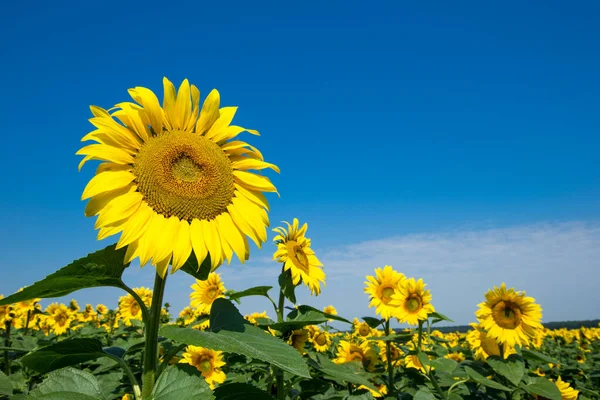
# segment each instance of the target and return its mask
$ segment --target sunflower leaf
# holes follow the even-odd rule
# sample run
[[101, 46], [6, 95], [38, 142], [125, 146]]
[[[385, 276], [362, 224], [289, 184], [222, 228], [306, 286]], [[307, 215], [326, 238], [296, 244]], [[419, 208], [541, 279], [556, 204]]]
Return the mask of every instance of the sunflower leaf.
[[507, 391], [511, 391], [513, 390], [501, 384], [489, 379], [478, 373], [470, 367], [465, 366], [465, 371], [468, 377], [474, 381], [484, 386], [499, 390]]
[[105, 400], [106, 398], [96, 378], [90, 373], [73, 368], [67, 367], [50, 373], [44, 382], [37, 387], [36, 389], [29, 393], [27, 398], [33, 400]]
[[171, 325], [164, 326], [160, 331], [160, 335], [180, 343], [205, 347], [226, 352], [240, 354], [252, 358], [267, 362], [295, 375], [303, 377], [310, 378], [308, 367], [297, 350], [261, 329], [245, 323], [242, 331], [230, 331], [222, 328], [219, 332], [204, 332], [189, 328], [183, 328]]
[[62, 368], [93, 360], [107, 355], [103, 350], [101, 342], [96, 339], [78, 338], [61, 341], [33, 352], [23, 357], [21, 361], [23, 365], [39, 373], [44, 374]]
[[[338, 364], [334, 363], [327, 357], [321, 354], [315, 353], [311, 353], [311, 364], [324, 375], [325, 378], [332, 380], [342, 385], [348, 383], [352, 383], [365, 386], [371, 389], [376, 390], [376, 389], [370, 381], [369, 378], [369, 374], [364, 372], [362, 369], [362, 365], [358, 367], [359, 362], [354, 362], [343, 364]], [[357, 368], [352, 367], [356, 364]]]
[[273, 286], [257, 286], [245, 290], [232, 293], [228, 296], [229, 300], [235, 301], [243, 297], [252, 296], [263, 296], [268, 297], [268, 292]]
[[376, 328], [380, 325], [386, 320], [382, 319], [379, 319], [372, 317], [364, 316], [366, 317], [362, 317], [363, 321], [364, 321], [368, 324], [370, 328]]
[[74, 261], [52, 274], [17, 293], [0, 300], [0, 305], [5, 305], [36, 298], [51, 298], [64, 296], [80, 289], [103, 286], [111, 286], [124, 289], [125, 285], [120, 278], [129, 264], [123, 264], [126, 248], [116, 250], [114, 244]]
[[272, 396], [266, 392], [258, 388], [247, 383], [232, 383], [228, 384], [222, 385], [215, 389], [214, 394], [217, 400], [275, 400]]
[[153, 389], [150, 400], [181, 400], [204, 399], [211, 400], [215, 398], [211, 392], [212, 392], [205, 380], [200, 375], [197, 369], [189, 365], [178, 364], [167, 368], [159, 377]]
[[296, 303], [295, 289], [296, 285], [294, 285], [292, 280], [291, 271], [287, 270], [289, 271], [284, 271], [279, 275], [278, 280], [281, 290], [286, 298], [294, 304]]
[[4, 395], [8, 396], [12, 395], [13, 391], [13, 387], [11, 382], [9, 378], [2, 372], [0, 370], [0, 395]]
[[524, 384], [522, 383], [520, 387], [529, 393], [534, 395], [541, 396], [550, 400], [561, 400], [562, 398], [561, 393], [556, 384], [543, 377], [537, 377], [533, 378], [529, 384]]
[[188, 259], [180, 269], [195, 278], [199, 280], [203, 281], [207, 279], [211, 271], [211, 264], [210, 255], [207, 255], [203, 262], [199, 263], [193, 251]]
[[[350, 324], [352, 324], [352, 322], [342, 317], [336, 315], [330, 314], [313, 307], [306, 305], [300, 305], [295, 309], [300, 313], [302, 313], [313, 312], [321, 315], [328, 319], [344, 322]], [[291, 314], [294, 312], [290, 313]]]
[[533, 350], [522, 348], [521, 350], [523, 358], [535, 361], [538, 361], [546, 363], [552, 363], [557, 364], [556, 360], [546, 355]]
[[523, 360], [517, 354], [512, 354], [505, 359], [495, 356], [491, 356], [486, 359], [486, 363], [498, 374], [508, 379], [513, 384], [517, 387], [525, 372]]

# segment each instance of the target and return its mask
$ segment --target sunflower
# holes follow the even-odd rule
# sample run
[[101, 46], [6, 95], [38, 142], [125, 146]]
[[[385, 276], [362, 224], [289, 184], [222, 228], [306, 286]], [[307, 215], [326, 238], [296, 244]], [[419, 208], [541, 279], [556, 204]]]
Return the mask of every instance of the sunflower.
[[511, 354], [516, 353], [514, 347], [503, 345], [502, 351], [498, 342], [487, 334], [480, 325], [472, 323], [470, 326], [475, 329], [468, 331], [466, 338], [468, 344], [472, 351], [475, 358], [479, 360], [485, 360], [489, 356], [500, 356], [503, 352], [505, 358]]
[[250, 254], [246, 235], [260, 247], [266, 240], [266, 228], [269, 224], [267, 212], [269, 206], [263, 192], [278, 192], [268, 178], [248, 171], [269, 168], [279, 173], [278, 167], [265, 161], [257, 148], [235, 138], [244, 131], [257, 135], [257, 131], [230, 125], [238, 107], [226, 107], [219, 109], [220, 97], [216, 90], [211, 91], [200, 109], [200, 92], [185, 79], [176, 93], [174, 85], [165, 77], [163, 105], [151, 90], [141, 87], [129, 89], [129, 94], [138, 104], [124, 101], [108, 111], [92, 105], [90, 122], [97, 128], [81, 140], [98, 142], [84, 147], [76, 153], [85, 156], [78, 168], [90, 160], [103, 161], [83, 192], [82, 200], [89, 199], [85, 212], [86, 216], [99, 215], [95, 225], [100, 239], [122, 232], [116, 248], [128, 246], [124, 262], [128, 263], [138, 256], [142, 266], [150, 262], [164, 278], [170, 263], [174, 272], [183, 266], [193, 250], [199, 263], [209, 255], [213, 271], [226, 259], [230, 263], [234, 252], [243, 264]]
[[267, 319], [269, 318], [267, 314], [266, 310], [261, 313], [255, 312], [248, 315], [244, 316], [244, 318], [254, 325], [258, 325], [257, 318]]
[[179, 320], [180, 318], [183, 324], [184, 325], [188, 325], [193, 322], [196, 318], [196, 313], [194, 309], [188, 306], [183, 308], [181, 312], [179, 314]]
[[300, 229], [298, 219], [294, 218], [292, 226], [286, 222], [287, 228], [281, 227], [273, 229], [278, 234], [273, 240], [277, 246], [277, 250], [274, 254], [273, 259], [284, 264], [283, 269], [291, 272], [293, 285], [298, 285], [301, 281], [310, 289], [312, 294], [319, 295], [321, 282], [325, 287], [325, 274], [322, 268], [322, 265], [311, 248], [311, 241], [305, 235], [308, 227], [306, 222]]
[[225, 382], [226, 377], [225, 373], [220, 368], [226, 364], [222, 359], [222, 351], [217, 351], [198, 346], [189, 345], [186, 348], [179, 363], [184, 363], [189, 364], [197, 368], [211, 388], [214, 389], [216, 384]]
[[[394, 366], [400, 366], [404, 358], [404, 354], [402, 350], [396, 343], [390, 342], [390, 358]], [[379, 349], [379, 354], [383, 363], [387, 363], [387, 349], [385, 341], [379, 341], [377, 342]]]
[[101, 315], [103, 315], [107, 313], [108, 311], [108, 307], [103, 304], [98, 304], [96, 307], [96, 312]]
[[399, 288], [400, 283], [404, 281], [406, 278], [403, 274], [396, 271], [390, 266], [386, 265], [383, 269], [379, 268], [375, 269], [375, 276], [366, 276], [367, 281], [364, 282], [366, 286], [364, 290], [370, 297], [370, 302], [369, 307], [376, 307], [376, 313], [380, 315], [385, 319], [389, 319], [394, 313], [396, 307], [392, 306], [390, 303], [392, 296]]
[[[131, 326], [131, 320], [142, 320], [142, 312], [140, 306], [134, 297], [129, 294], [128, 295], [119, 297], [118, 311], [119, 315], [127, 326]], [[150, 307], [152, 298], [152, 290], [143, 287], [138, 288], [133, 288], [134, 292], [140, 296], [146, 307]]]
[[385, 384], [382, 384], [378, 386], [378, 390], [376, 391], [364, 385], [361, 385], [356, 389], [361, 390], [366, 390], [371, 393], [371, 395], [375, 398], [379, 398], [384, 397], [387, 393], [387, 388]]
[[393, 294], [389, 304], [395, 308], [393, 315], [401, 322], [411, 325], [418, 325], [419, 321], [428, 319], [428, 314], [434, 312], [435, 310], [432, 304], [430, 304], [432, 297], [429, 290], [424, 289], [425, 285], [420, 278], [417, 282], [414, 278], [410, 278], [403, 281], [399, 286], [398, 290]]
[[375, 330], [370, 327], [366, 322], [359, 322], [358, 318], [354, 318], [353, 323], [353, 330], [352, 335], [360, 340], [364, 340], [369, 337], [376, 336]]
[[49, 314], [45, 321], [46, 323], [52, 330], [56, 335], [60, 335], [66, 333], [68, 329], [69, 329], [74, 318], [73, 312], [69, 308], [63, 304], [52, 303], [47, 307], [46, 312]]
[[[338, 315], [338, 313], [336, 309], [333, 305], [329, 305], [325, 307], [324, 306], [323, 312], [327, 314], [334, 315]], [[332, 321], [334, 319], [328, 319], [328, 321]]]
[[377, 354], [372, 349], [369, 342], [365, 341], [359, 344], [343, 340], [339, 342], [337, 349], [337, 357], [332, 360], [335, 364], [342, 364], [354, 361], [359, 361], [367, 371], [373, 371], [377, 360]]
[[504, 282], [500, 287], [496, 287], [485, 294], [486, 301], [479, 304], [479, 310], [475, 313], [481, 324], [482, 328], [486, 330], [489, 336], [497, 340], [501, 343], [505, 343], [512, 348], [517, 344], [522, 345], [527, 345], [530, 341], [536, 337], [538, 331], [544, 327], [541, 324], [542, 312], [540, 305], [536, 304], [533, 298], [525, 296], [525, 292], [517, 292], [513, 288], [507, 289]]
[[287, 342], [295, 348], [302, 354], [304, 354], [304, 344], [308, 341], [309, 337], [309, 333], [307, 329], [298, 329], [293, 331], [289, 337]]
[[572, 388], [568, 382], [564, 382], [560, 376], [559, 376], [557, 380], [554, 382], [560, 391], [562, 399], [563, 400], [576, 400], [578, 396], [579, 392], [579, 391]]
[[[410, 354], [412, 355], [407, 355], [404, 360], [404, 365], [405, 363], [406, 368], [413, 368], [417, 369], [423, 373], [427, 374], [429, 371], [435, 369], [431, 366], [423, 366], [423, 365], [416, 354]], [[431, 360], [432, 356], [426, 356]]]
[[321, 352], [326, 352], [330, 348], [332, 343], [331, 336], [328, 332], [321, 329], [317, 326], [308, 326], [309, 330], [309, 336], [308, 340], [314, 347], [316, 351]]
[[[14, 317], [15, 313], [12, 305], [3, 305], [1, 306], [0, 307], [0, 329], [4, 329], [6, 323], [10, 323]], [[2, 299], [5, 297], [2, 295], [0, 295], [0, 299]]]
[[461, 352], [451, 352], [444, 356], [444, 358], [446, 358], [454, 360], [458, 362], [459, 363], [465, 360], [466, 359], [465, 355]]
[[97, 316], [97, 314], [91, 304], [86, 304], [85, 308], [84, 308], [83, 312], [78, 315], [79, 320], [83, 322], [87, 322], [95, 320]]
[[226, 290], [224, 285], [220, 278], [220, 275], [216, 273], [210, 273], [207, 279], [203, 281], [198, 280], [190, 287], [194, 290], [190, 295], [190, 306], [196, 309], [198, 313], [204, 313], [209, 314], [213, 302], [218, 298], [223, 298]]

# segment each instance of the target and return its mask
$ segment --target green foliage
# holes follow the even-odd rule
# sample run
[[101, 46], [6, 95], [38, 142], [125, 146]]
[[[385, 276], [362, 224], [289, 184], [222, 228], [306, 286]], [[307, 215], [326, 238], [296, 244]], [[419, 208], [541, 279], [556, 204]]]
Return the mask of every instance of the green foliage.
[[228, 296], [229, 300], [236, 301], [244, 297], [251, 296], [261, 296], [268, 297], [268, 292], [273, 286], [255, 286], [257, 287], [250, 288], [245, 290], [232, 293]]
[[103, 351], [101, 342], [97, 339], [77, 338], [62, 341], [33, 352], [22, 358], [23, 365], [39, 373], [45, 373], [91, 360], [108, 355]]
[[186, 400], [203, 399], [210, 400], [215, 399], [211, 389], [195, 368], [189, 365], [181, 365], [169, 366], [160, 376], [155, 385], [150, 398], [147, 400]]
[[523, 361], [519, 355], [512, 354], [506, 358], [508, 359], [503, 359], [499, 357], [493, 356], [488, 357], [486, 361], [495, 372], [509, 380], [513, 385], [518, 386], [525, 372], [525, 369]]
[[220, 385], [214, 392], [215, 400], [275, 400], [272, 396], [264, 391], [259, 389], [256, 387], [246, 383], [233, 383], [229, 384]]
[[29, 393], [28, 399], [35, 400], [107, 400], [96, 378], [90, 373], [73, 368], [68, 367], [50, 373], [43, 383], [38, 386], [35, 390]]

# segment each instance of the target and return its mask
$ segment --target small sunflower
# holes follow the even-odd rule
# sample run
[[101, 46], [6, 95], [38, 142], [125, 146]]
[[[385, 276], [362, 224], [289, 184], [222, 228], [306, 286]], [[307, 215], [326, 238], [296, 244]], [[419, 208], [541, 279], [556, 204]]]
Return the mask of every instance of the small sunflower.
[[139, 257], [142, 267], [149, 262], [156, 267], [159, 274], [164, 277], [170, 263], [174, 272], [184, 265], [193, 250], [199, 263], [209, 254], [213, 271], [225, 260], [230, 261], [235, 253], [242, 263], [249, 257], [248, 237], [260, 247], [267, 239], [266, 228], [269, 224], [267, 212], [269, 207], [263, 192], [277, 192], [268, 178], [248, 171], [269, 168], [279, 173], [278, 167], [265, 161], [257, 148], [235, 138], [244, 131], [258, 136], [257, 131], [230, 125], [238, 107], [219, 108], [220, 96], [216, 90], [211, 91], [200, 108], [200, 91], [185, 79], [176, 93], [174, 85], [165, 77], [163, 105], [151, 90], [141, 87], [128, 90], [135, 103], [123, 102], [108, 110], [91, 105], [93, 117], [89, 120], [97, 129], [86, 135], [81, 141], [96, 141], [79, 150], [77, 154], [85, 156], [78, 168], [90, 160], [103, 161], [83, 191], [82, 200], [90, 199], [85, 210], [85, 216], [99, 216], [94, 227], [99, 230], [98, 239], [121, 233], [117, 248], [127, 247], [124, 263]]
[[194, 290], [190, 295], [190, 306], [195, 309], [199, 314], [209, 314], [213, 302], [218, 298], [223, 298], [226, 290], [224, 285], [220, 278], [220, 275], [216, 273], [210, 273], [207, 279], [203, 281], [198, 280], [190, 287]]
[[[131, 320], [142, 320], [142, 312], [140, 306], [134, 297], [129, 294], [128, 295], [119, 297], [118, 311], [119, 315], [127, 326], [131, 326]], [[140, 296], [146, 307], [150, 307], [152, 298], [152, 290], [143, 287], [138, 288], [133, 288], [134, 292]]]
[[559, 376], [557, 380], [553, 383], [557, 386], [561, 393], [562, 400], [576, 400], [578, 397], [579, 391], [572, 388], [568, 382], [564, 382], [560, 376]]
[[[323, 312], [327, 314], [334, 315], [338, 315], [338, 313], [336, 309], [333, 305], [329, 305], [325, 307], [324, 306]], [[333, 321], [333, 319], [328, 319], [328, 321]]]
[[428, 314], [434, 312], [435, 310], [432, 304], [430, 304], [432, 297], [429, 290], [425, 290], [425, 285], [420, 278], [417, 282], [414, 278], [410, 278], [403, 281], [396, 292], [392, 296], [392, 300], [388, 303], [395, 308], [394, 315], [400, 322], [412, 325], [418, 325], [419, 321], [428, 319]]
[[98, 304], [96, 307], [96, 312], [101, 315], [107, 314], [108, 313], [108, 309], [106, 305], [102, 304]]
[[505, 343], [512, 348], [517, 344], [522, 345], [526, 345], [537, 336], [538, 331], [544, 327], [541, 324], [542, 312], [540, 305], [536, 304], [533, 298], [525, 296], [525, 292], [516, 292], [513, 287], [508, 290], [504, 282], [500, 287], [496, 287], [485, 294], [486, 301], [479, 304], [479, 310], [475, 313], [481, 324], [482, 328], [486, 330], [489, 336], [497, 340], [501, 343]]
[[375, 330], [370, 327], [366, 322], [360, 322], [357, 317], [353, 321], [353, 329], [352, 336], [360, 340], [364, 340], [369, 337], [376, 336]]
[[454, 360], [458, 362], [459, 363], [465, 360], [466, 359], [465, 355], [461, 352], [451, 352], [444, 356], [444, 358], [446, 358]]
[[385, 319], [389, 319], [395, 312], [396, 307], [390, 304], [393, 295], [399, 288], [400, 283], [404, 281], [406, 278], [403, 274], [396, 271], [390, 266], [386, 265], [383, 269], [379, 268], [375, 269], [375, 276], [366, 276], [367, 281], [364, 282], [366, 286], [364, 290], [370, 297], [370, 302], [369, 307], [376, 307], [376, 313]]
[[74, 316], [72, 311], [68, 307], [63, 304], [52, 303], [47, 307], [46, 312], [48, 313], [48, 317], [46, 318], [46, 322], [51, 329], [56, 335], [60, 335], [66, 333], [71, 326], [71, 324], [74, 320]]
[[216, 385], [225, 381], [226, 377], [225, 373], [220, 369], [226, 364], [223, 360], [222, 351], [217, 351], [198, 346], [189, 345], [186, 348], [179, 363], [184, 363], [189, 364], [197, 368], [211, 388], [214, 389]]
[[95, 320], [97, 316], [97, 314], [91, 304], [86, 304], [85, 308], [84, 309], [78, 316], [80, 321], [85, 322], [89, 322]]
[[[15, 313], [12, 305], [3, 305], [1, 306], [0, 307], [0, 328], [4, 329], [5, 324], [11, 322], [15, 315]], [[5, 297], [2, 295], [0, 295], [0, 299], [2, 299]]]
[[335, 364], [342, 364], [354, 361], [359, 361], [367, 371], [373, 371], [377, 360], [377, 355], [371, 347], [369, 342], [365, 341], [359, 344], [343, 340], [339, 342], [337, 349], [337, 357], [332, 360]]
[[[413, 355], [407, 355], [404, 360], [405, 367], [408, 368], [414, 368], [420, 371], [426, 375], [429, 371], [434, 369], [433, 367], [429, 366], [423, 366], [423, 365], [416, 354], [411, 354]], [[427, 356], [431, 359], [433, 357], [429, 356]]]
[[192, 308], [188, 306], [183, 308], [181, 312], [179, 313], [179, 317], [182, 321], [184, 325], [188, 325], [193, 322], [196, 318], [196, 314], [193, 308]]
[[325, 274], [322, 268], [322, 265], [311, 248], [311, 241], [305, 235], [308, 227], [306, 222], [300, 229], [298, 219], [294, 218], [292, 226], [286, 222], [287, 228], [281, 227], [273, 229], [278, 234], [273, 240], [277, 246], [277, 250], [274, 254], [273, 259], [284, 264], [283, 269], [291, 272], [293, 285], [298, 285], [301, 281], [310, 289], [312, 294], [319, 295], [321, 282], [325, 287]]
[[309, 338], [309, 333], [307, 329], [298, 329], [293, 331], [288, 339], [288, 343], [298, 350], [301, 354], [305, 354], [304, 347]]
[[257, 318], [269, 319], [267, 318], [269, 318], [267, 314], [266, 310], [261, 313], [255, 312], [245, 316], [243, 317], [247, 320], [252, 324], [254, 325], [258, 325]]
[[326, 352], [331, 346], [332, 342], [330, 333], [321, 329], [317, 326], [309, 326], [309, 336], [308, 341], [312, 344], [316, 351], [321, 352]]

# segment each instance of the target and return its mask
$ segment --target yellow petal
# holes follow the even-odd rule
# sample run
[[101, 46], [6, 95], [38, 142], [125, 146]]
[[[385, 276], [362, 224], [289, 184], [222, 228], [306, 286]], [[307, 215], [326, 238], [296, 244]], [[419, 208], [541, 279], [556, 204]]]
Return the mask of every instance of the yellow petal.
[[176, 121], [177, 121], [175, 109], [176, 99], [176, 92], [175, 87], [171, 81], [170, 82], [165, 76], [163, 79], [164, 94], [163, 101], [163, 107], [165, 119], [167, 121], [167, 125], [169, 129], [175, 129]]
[[213, 89], [209, 94], [205, 100], [201, 111], [200, 116], [197, 122], [195, 132], [201, 135], [208, 131], [213, 124], [219, 117], [219, 112], [220, 96], [217, 90]]
[[211, 270], [214, 270], [218, 267], [222, 260], [222, 252], [219, 235], [214, 225], [210, 222], [206, 220], [199, 220], [202, 232], [207, 249], [211, 259]]
[[110, 138], [119, 144], [119, 147], [126, 148], [130, 150], [135, 150], [139, 149], [141, 145], [141, 141], [137, 134], [116, 122], [112, 117], [104, 118], [95, 117], [88, 120], [101, 131], [95, 137], [101, 137], [101, 134], [105, 134], [104, 138]]
[[152, 213], [147, 225], [146, 232], [138, 240], [139, 243], [137, 251], [140, 261], [140, 265], [143, 266], [148, 263], [153, 254], [153, 247], [156, 241], [159, 237], [160, 232], [163, 231], [167, 220], [161, 214]]
[[90, 217], [96, 215], [111, 201], [115, 198], [127, 193], [135, 187], [132, 183], [124, 187], [114, 190], [107, 192], [101, 193], [91, 198], [86, 205], [84, 213], [85, 217]]
[[83, 192], [81, 199], [84, 200], [99, 194], [124, 187], [131, 183], [136, 178], [133, 174], [127, 171], [107, 171], [95, 175], [88, 183]]
[[233, 199], [233, 204], [257, 235], [261, 242], [266, 242], [267, 235], [266, 228], [268, 224], [268, 216], [263, 208], [262, 208], [242, 197], [237, 197]]
[[101, 212], [95, 224], [95, 229], [109, 225], [121, 220], [128, 218], [139, 208], [143, 197], [141, 193], [137, 192], [130, 192], [115, 198], [110, 202], [107, 205]]
[[199, 112], [199, 108], [200, 92], [195, 85], [191, 85], [192, 106], [192, 110], [191, 115], [188, 121], [188, 125], [182, 129], [186, 131], [193, 131], [198, 118]]
[[256, 190], [264, 192], [274, 192], [278, 193], [275, 187], [267, 177], [260, 175], [258, 175], [244, 171], [234, 170], [233, 172], [235, 181], [239, 184], [251, 190]]
[[200, 266], [202, 264], [208, 254], [207, 245], [206, 245], [202, 230], [201, 223], [198, 219], [193, 219], [190, 228], [190, 237], [195, 255]]
[[145, 202], [142, 202], [136, 213], [129, 218], [123, 227], [123, 232], [117, 244], [116, 249], [118, 249], [135, 241], [146, 232], [148, 226], [148, 222], [154, 212]]
[[136, 240], [134, 241], [128, 245], [124, 259], [124, 264], [129, 264], [137, 255], [138, 246], [139, 242], [140, 241]]
[[246, 235], [251, 238], [253, 242], [257, 245], [257, 247], [261, 248], [262, 244], [260, 237], [257, 232], [250, 224], [246, 219], [244, 215], [241, 210], [237, 207], [237, 203], [236, 198], [234, 198], [232, 204], [229, 205], [227, 209], [230, 214], [235, 225]]
[[127, 103], [120, 103], [120, 107], [121, 109], [113, 113], [113, 116], [117, 117], [140, 137], [142, 141], [147, 141], [151, 134], [151, 133], [148, 127], [144, 122], [141, 114], [142, 110], [133, 103]]
[[187, 126], [187, 123], [191, 113], [190, 87], [187, 79], [185, 79], [180, 86], [178, 91], [176, 103], [176, 129], [182, 129]]
[[234, 150], [238, 150], [242, 148], [249, 148], [253, 154], [255, 154], [260, 160], [264, 160], [262, 153], [255, 147], [245, 142], [241, 141], [232, 141], [221, 145], [222, 150], [228, 154], [234, 155], [239, 154], [245, 154]]
[[178, 229], [179, 221], [177, 217], [173, 216], [165, 220], [162, 231], [155, 232], [155, 237], [154, 248], [152, 254], [153, 261], [162, 260], [166, 257], [172, 254], [174, 243]]
[[261, 170], [267, 168], [271, 169], [280, 174], [280, 169], [276, 165], [262, 161], [249, 158], [245, 158], [245, 159], [233, 162], [232, 165], [234, 169], [243, 170], [248, 170], [252, 169], [257, 170]]
[[163, 122], [163, 112], [157, 97], [151, 90], [143, 87], [137, 87], [134, 89], [129, 89], [129, 93], [133, 99], [144, 107], [143, 112], [146, 115], [155, 134], [158, 134], [162, 132]]
[[258, 206], [263, 207], [270, 211], [270, 207], [266, 198], [262, 193], [258, 191], [250, 190], [240, 185], [235, 184], [235, 188], [238, 193], [242, 196]]
[[245, 262], [245, 257], [246, 249], [243, 237], [241, 232], [233, 222], [230, 215], [226, 212], [216, 217], [216, 220], [219, 226], [219, 230], [223, 233], [222, 237], [228, 242], [231, 248], [238, 258], [242, 264]]
[[114, 235], [118, 233], [122, 230], [122, 226], [121, 224], [117, 224], [116, 226], [103, 227], [98, 231], [97, 240], [102, 240], [107, 237]]
[[163, 280], [165, 276], [168, 269], [169, 264], [171, 257], [170, 255], [156, 263], [156, 268], [158, 275], [160, 275]]
[[224, 107], [219, 110], [219, 117], [214, 123], [206, 134], [206, 136], [216, 142], [219, 141], [214, 138], [220, 136], [221, 132], [227, 128], [231, 122], [237, 110], [237, 107]]
[[192, 243], [190, 237], [190, 226], [188, 222], [184, 220], [180, 220], [179, 224], [177, 237], [174, 243], [173, 251], [172, 268], [172, 273], [179, 269], [186, 262], [190, 255], [192, 250]]
[[100, 159], [120, 164], [133, 164], [134, 159], [132, 155], [123, 150], [119, 148], [102, 144], [94, 144], [83, 147], [75, 154], [80, 155], [88, 155]]

